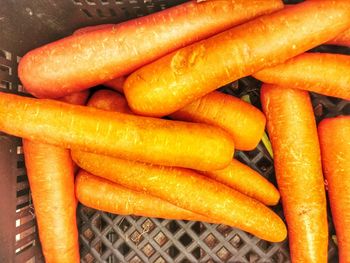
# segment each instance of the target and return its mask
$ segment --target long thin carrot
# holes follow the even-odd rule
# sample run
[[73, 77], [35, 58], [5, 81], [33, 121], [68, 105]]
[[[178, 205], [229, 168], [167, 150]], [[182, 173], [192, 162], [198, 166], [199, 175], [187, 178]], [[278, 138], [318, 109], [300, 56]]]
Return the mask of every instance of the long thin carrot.
[[233, 159], [230, 165], [224, 169], [213, 171], [203, 172], [203, 174], [217, 181], [227, 185], [238, 191], [259, 201], [267, 205], [276, 205], [280, 199], [280, 195], [277, 189], [265, 178], [248, 166], [242, 163], [237, 160]]
[[226, 1], [208, 1], [197, 3], [193, 1], [146, 16], [114, 25], [110, 27], [71, 36], [57, 41], [31, 51], [21, 59], [18, 70], [20, 78], [27, 91], [37, 97], [44, 98], [56, 98], [91, 87], [130, 73], [140, 67], [170, 52], [194, 42], [203, 39], [260, 15], [270, 13], [283, 7], [282, 0], [254, 0], [250, 1], [240, 0], [228, 0]]
[[299, 262], [318, 263], [327, 262], [328, 227], [327, 222], [326, 199], [321, 164], [320, 152], [315, 120], [308, 92], [267, 85], [263, 85], [261, 93], [262, 106], [267, 118], [267, 126], [274, 153], [274, 160], [276, 175], [288, 228], [289, 240], [292, 262]]
[[322, 120], [318, 127], [318, 131], [320, 140], [322, 161], [323, 165], [324, 174], [327, 181], [328, 188], [328, 192], [333, 219], [335, 225], [339, 251], [339, 263], [350, 263], [350, 178], [350, 116], [341, 116], [334, 118], [330, 118]]
[[346, 46], [350, 47], [350, 29], [347, 30], [340, 34], [338, 36], [331, 40], [326, 43], [327, 44], [338, 45], [342, 46]]
[[314, 53], [305, 53], [287, 61], [284, 63], [271, 68], [267, 68], [254, 74], [254, 77], [266, 83], [275, 84], [281, 87], [286, 87], [307, 90], [330, 96], [332, 96], [350, 100], [350, 56], [338, 54]]
[[229, 164], [233, 154], [234, 144], [231, 136], [221, 129], [214, 126], [135, 116], [114, 112], [108, 112], [88, 107], [78, 106], [51, 100], [42, 100], [23, 97], [11, 94], [0, 93], [0, 130], [7, 133], [28, 139], [41, 141], [45, 143], [57, 145], [68, 148], [79, 149], [124, 158], [164, 165], [178, 166], [192, 168], [200, 170], [213, 170], [223, 168]]
[[287, 60], [333, 38], [346, 29], [350, 27], [350, 1], [307, 1], [276, 12], [270, 15], [263, 16], [207, 39], [178, 50], [137, 70], [128, 77], [123, 88], [129, 105], [134, 112], [141, 115], [154, 116], [164, 116], [178, 110], [198, 98], [228, 83], [252, 74], [264, 68], [273, 66], [282, 63]]
[[146, 194], [143, 192], [131, 190], [120, 185], [99, 177], [92, 175], [85, 171], [80, 170], [75, 180], [75, 190], [78, 201], [89, 207], [100, 210], [121, 215], [133, 215], [151, 217], [180, 220], [203, 221], [213, 223], [219, 223], [207, 217], [188, 211], [156, 197]]
[[284, 240], [286, 236], [286, 230], [283, 222], [278, 216], [265, 206], [259, 202], [240, 193], [226, 186], [188, 169], [152, 165], [136, 162], [74, 150], [76, 151], [72, 151], [73, 160], [83, 169], [90, 173], [104, 178], [131, 189], [149, 194], [169, 202], [177, 206], [213, 219], [218, 222], [242, 229], [255, 235], [260, 238], [274, 242], [278, 242]]
[[[276, 188], [267, 180], [252, 169], [236, 160], [232, 160], [231, 164], [226, 168], [222, 170], [218, 170], [204, 173], [205, 175], [225, 184], [234, 189], [267, 205], [274, 205], [278, 203], [280, 197]], [[125, 112], [126, 100], [116, 92], [108, 90], [99, 90], [93, 94], [87, 105], [93, 107], [104, 110]], [[130, 113], [130, 111], [126, 113]]]

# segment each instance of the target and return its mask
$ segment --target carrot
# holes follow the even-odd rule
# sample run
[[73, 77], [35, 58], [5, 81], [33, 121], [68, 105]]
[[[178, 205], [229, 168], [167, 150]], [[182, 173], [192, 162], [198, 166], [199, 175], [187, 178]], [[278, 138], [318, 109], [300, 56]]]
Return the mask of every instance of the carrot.
[[34, 99], [11, 94], [0, 93], [0, 130], [13, 135], [32, 140], [39, 140], [45, 143], [56, 145], [72, 149], [77, 149], [124, 158], [164, 165], [186, 167], [201, 170], [213, 170], [223, 168], [229, 164], [233, 154], [234, 144], [231, 136], [221, 129], [214, 126], [135, 116], [114, 112], [108, 112], [87, 107], [71, 105], [59, 101]]
[[97, 30], [64, 38], [31, 51], [21, 59], [18, 71], [20, 79], [28, 92], [37, 97], [44, 98], [56, 98], [91, 87], [130, 73], [142, 66], [170, 52], [194, 42], [206, 38], [231, 27], [249, 20], [260, 15], [270, 13], [283, 7], [282, 0], [254, 0], [250, 1], [240, 0], [228, 0], [226, 1], [208, 1], [197, 4], [193, 1], [146, 16]]
[[117, 78], [116, 78], [112, 80], [105, 82], [103, 85], [107, 87], [115, 90], [121, 93], [125, 93], [123, 91], [123, 85], [126, 79], [126, 77], [122, 76]]
[[318, 131], [320, 140], [321, 152], [324, 174], [327, 181], [328, 188], [328, 192], [333, 219], [335, 225], [339, 251], [339, 262], [344, 263], [350, 263], [350, 197], [350, 141], [349, 137], [350, 131], [350, 116], [341, 116], [336, 118], [329, 118], [322, 120], [318, 127]]
[[213, 171], [203, 172], [203, 174], [236, 190], [267, 205], [275, 205], [279, 202], [280, 195], [277, 189], [265, 178], [248, 166], [242, 163], [237, 160], [233, 159], [230, 165], [224, 169]]
[[261, 139], [264, 132], [266, 120], [264, 114], [255, 107], [233, 96], [214, 91], [204, 96], [185, 106], [179, 110], [169, 115], [172, 119], [195, 122], [211, 124], [222, 128], [232, 135], [235, 143], [235, 147], [240, 150], [251, 150], [255, 148]]
[[319, 144], [313, 110], [309, 96], [307, 92], [267, 85], [263, 85], [261, 93], [262, 106], [267, 118], [267, 126], [274, 153], [274, 162], [278, 186], [280, 191], [284, 213], [288, 227], [289, 240], [292, 262], [303, 262], [316, 263], [327, 262], [327, 256], [328, 230], [325, 191], [322, 173]]
[[330, 96], [332, 96], [350, 100], [350, 56], [337, 54], [313, 53], [305, 53], [289, 60], [283, 64], [277, 65], [277, 66], [265, 69], [253, 75], [256, 78], [266, 83], [275, 84], [281, 87], [287, 87], [311, 91]]
[[101, 24], [99, 25], [88, 26], [86, 27], [80, 28], [74, 31], [72, 35], [82, 35], [91, 32], [99, 30], [104, 29], [112, 28], [116, 26], [116, 24]]
[[333, 39], [327, 42], [326, 44], [337, 45], [343, 46], [347, 46], [350, 47], [350, 28], [348, 29]]
[[[279, 199], [279, 194], [276, 188], [267, 180], [252, 169], [236, 160], [232, 160], [231, 164], [226, 168], [222, 170], [218, 170], [204, 173], [207, 177], [211, 177], [215, 180], [227, 185], [232, 188], [263, 203], [267, 205], [274, 205], [278, 203]], [[121, 112], [125, 110], [126, 101], [122, 96], [115, 92], [108, 90], [99, 90], [92, 96], [87, 105], [93, 107], [100, 109], [112, 111], [117, 111]]]
[[249, 22], [171, 53], [160, 59], [137, 70], [128, 77], [123, 88], [130, 108], [137, 114], [151, 116], [164, 116], [176, 111], [198, 98], [228, 83], [252, 74], [264, 68], [274, 66], [329, 40], [350, 26], [350, 1], [306, 1], [288, 8], [255, 19]]
[[23, 140], [23, 146], [28, 177], [33, 200], [43, 254], [47, 263], [62, 262], [80, 262], [79, 257], [79, 252], [78, 235], [76, 217], [76, 201], [74, 193], [74, 177], [72, 161], [68, 150], [58, 147], [28, 140]]
[[121, 185], [127, 188], [160, 198], [182, 208], [207, 217], [221, 223], [236, 227], [253, 234], [260, 238], [274, 242], [278, 242], [284, 240], [286, 236], [286, 230], [283, 222], [278, 216], [265, 206], [259, 202], [236, 191], [226, 186], [188, 169], [169, 167], [164, 167], [142, 163], [89, 153], [76, 150], [72, 152], [73, 160], [83, 169], [90, 173], [104, 178]]
[[86, 206], [111, 213], [122, 215], [132, 215], [179, 220], [201, 221], [213, 223], [219, 223], [204, 216], [188, 211], [156, 197], [146, 194], [143, 192], [131, 190], [120, 185], [99, 177], [93, 175], [83, 170], [80, 170], [75, 181], [75, 189], [76, 195], [79, 201]]
[[59, 100], [70, 104], [79, 105], [84, 105], [88, 98], [90, 94], [89, 90], [86, 90], [79, 92], [67, 95], [67, 96], [57, 99]]

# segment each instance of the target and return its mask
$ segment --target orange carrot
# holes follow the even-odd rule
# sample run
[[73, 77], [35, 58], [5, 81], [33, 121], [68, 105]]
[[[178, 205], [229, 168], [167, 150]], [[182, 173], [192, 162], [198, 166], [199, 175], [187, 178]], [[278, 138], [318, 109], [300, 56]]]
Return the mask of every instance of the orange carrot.
[[268, 132], [272, 143], [277, 181], [281, 196], [284, 213], [287, 221], [291, 256], [292, 262], [299, 262], [318, 263], [327, 262], [328, 229], [325, 191], [322, 173], [320, 152], [315, 120], [311, 103], [308, 93], [303, 91], [264, 85], [261, 91], [261, 97], [263, 109], [266, 115]]
[[[233, 160], [229, 166], [222, 170], [218, 170], [204, 173], [205, 175], [225, 184], [236, 190], [261, 202], [268, 205], [274, 205], [278, 203], [279, 199], [279, 194], [277, 190], [269, 181], [247, 166], [235, 160]], [[108, 90], [99, 90], [92, 96], [87, 105], [93, 107], [100, 109], [121, 112], [125, 110], [126, 101], [122, 96], [115, 92]]]
[[120, 77], [116, 78], [112, 80], [105, 82], [103, 85], [107, 87], [115, 90], [121, 93], [125, 93], [123, 91], [123, 85], [126, 79], [125, 75]]
[[44, 256], [47, 263], [70, 262], [80, 262], [79, 257], [79, 252], [78, 235], [76, 217], [76, 201], [74, 191], [74, 177], [72, 161], [68, 150], [58, 147], [28, 140], [23, 140], [23, 146], [27, 171], [35, 210], [36, 218], [38, 223], [39, 235]]
[[74, 31], [72, 35], [80, 35], [95, 31], [103, 29], [113, 28], [117, 24], [101, 24], [99, 25], [89, 26], [81, 28], [78, 29]]
[[186, 167], [201, 170], [212, 170], [224, 168], [230, 163], [233, 154], [234, 144], [231, 136], [221, 129], [214, 126], [135, 116], [121, 113], [104, 111], [87, 107], [72, 105], [52, 100], [42, 100], [23, 97], [11, 94], [0, 93], [0, 130], [13, 135], [32, 140], [39, 140], [45, 143], [61, 146], [67, 148], [77, 149], [124, 158], [164, 165]]
[[79, 92], [67, 95], [67, 96], [57, 99], [59, 100], [70, 104], [79, 105], [84, 105], [86, 102], [90, 94], [89, 90], [86, 90]]
[[204, 216], [188, 211], [156, 197], [146, 194], [143, 192], [131, 190], [120, 185], [99, 177], [93, 175], [80, 169], [75, 181], [75, 187], [76, 195], [79, 201], [86, 206], [96, 209], [121, 215], [132, 215], [179, 220], [201, 221], [213, 223], [219, 223]]
[[264, 114], [255, 107], [235, 97], [220, 92], [214, 91], [196, 100], [170, 115], [171, 118], [178, 120], [211, 124], [222, 128], [232, 135], [235, 143], [235, 147], [240, 150], [251, 150], [255, 148], [261, 139], [264, 132], [266, 120]]
[[350, 47], [350, 28], [348, 29], [333, 39], [327, 42], [326, 44], [337, 45], [343, 46], [347, 46]]
[[203, 172], [203, 174], [217, 181], [227, 185], [236, 190], [267, 205], [276, 205], [280, 199], [280, 195], [277, 189], [265, 178], [248, 166], [234, 159], [229, 166], [221, 170]]
[[127, 188], [160, 198], [182, 208], [210, 218], [218, 222], [239, 228], [255, 235], [260, 238], [274, 242], [278, 242], [284, 240], [286, 236], [286, 231], [284, 223], [278, 216], [265, 206], [259, 202], [236, 191], [226, 186], [188, 169], [169, 167], [164, 167], [142, 163], [74, 150], [76, 151], [72, 151], [73, 160], [83, 169], [90, 173], [104, 178], [121, 185]]
[[282, 63], [287, 60], [333, 38], [350, 26], [350, 1], [307, 1], [276, 12], [270, 15], [266, 15], [207, 39], [178, 50], [137, 70], [128, 77], [123, 88], [130, 108], [137, 114], [151, 116], [164, 116], [176, 111], [198, 98], [228, 83], [252, 74], [264, 68], [273, 66]]
[[37, 97], [44, 98], [56, 98], [91, 87], [130, 73], [142, 66], [170, 52], [194, 42], [206, 38], [231, 27], [249, 20], [260, 15], [270, 13], [283, 7], [282, 0], [254, 0], [250, 1], [240, 0], [228, 0], [226, 1], [208, 1], [197, 3], [193, 1], [146, 16], [108, 27], [104, 26], [98, 30], [87, 32], [64, 38], [29, 52], [21, 59], [18, 70], [20, 78], [27, 91]]
[[321, 153], [324, 172], [328, 187], [328, 192], [333, 219], [335, 225], [339, 251], [339, 263], [350, 263], [350, 178], [350, 116], [342, 116], [335, 118], [330, 118], [322, 120], [318, 127], [321, 149]]
[[266, 83], [275, 84], [281, 87], [286, 87], [307, 90], [330, 96], [332, 96], [350, 100], [350, 56], [337, 54], [313, 53], [305, 53], [303, 54], [291, 59], [284, 63], [270, 68], [265, 69], [253, 75], [256, 78]]

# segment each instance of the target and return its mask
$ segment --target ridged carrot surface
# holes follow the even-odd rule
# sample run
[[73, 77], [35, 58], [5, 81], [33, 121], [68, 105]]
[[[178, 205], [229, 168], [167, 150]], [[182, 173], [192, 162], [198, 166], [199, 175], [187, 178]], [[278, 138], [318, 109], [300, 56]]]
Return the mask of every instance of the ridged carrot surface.
[[150, 116], [164, 116], [176, 111], [198, 98], [222, 86], [238, 79], [252, 74], [264, 68], [273, 66], [284, 62], [289, 59], [333, 38], [343, 31], [350, 27], [350, 1], [338, 0], [340, 1], [307, 1], [276, 12], [272, 14], [259, 17], [249, 22], [173, 52], [133, 72], [127, 79], [123, 88], [130, 108], [138, 114]]
[[324, 174], [327, 181], [328, 189], [328, 193], [332, 214], [333, 221], [335, 226], [339, 252], [339, 263], [350, 263], [350, 116], [341, 116], [334, 118], [328, 118], [321, 121], [318, 128]]
[[43, 100], [23, 97], [4, 93], [0, 93], [0, 130], [9, 134], [33, 140], [39, 140], [45, 143], [57, 145], [68, 148], [78, 149], [129, 159], [165, 165], [186, 167], [201, 170], [212, 170], [224, 168], [230, 163], [233, 154], [234, 144], [231, 136], [221, 129], [214, 126], [135, 116], [114, 112], [109, 112], [88, 107], [78, 106], [51, 100]]
[[143, 192], [131, 190], [120, 185], [112, 182], [101, 177], [95, 176], [85, 171], [80, 170], [76, 178], [75, 183], [76, 195], [79, 201], [86, 206], [107, 212], [122, 215], [132, 215], [179, 220], [201, 221], [215, 223], [214, 221], [208, 218], [181, 208], [161, 199], [154, 197]]
[[291, 59], [280, 65], [262, 70], [253, 75], [256, 78], [266, 83], [274, 84], [279, 86], [307, 90], [326, 95], [350, 100], [350, 56], [338, 54], [316, 53], [305, 53]]
[[33, 50], [26, 54], [20, 61], [18, 71], [21, 81], [28, 92], [37, 97], [44, 98], [56, 98], [91, 87], [130, 73], [140, 67], [170, 52], [194, 42], [208, 37], [241, 23], [263, 14], [267, 14], [284, 7], [281, 0], [228, 0], [226, 1], [206, 1], [199, 3], [192, 1], [146, 16], [120, 23], [108, 28], [104, 26], [98, 30], [87, 32], [64, 38]]
[[267, 205], [276, 205], [280, 199], [280, 195], [278, 191], [272, 183], [248, 166], [242, 163], [237, 160], [233, 159], [230, 165], [224, 169], [213, 171], [203, 172], [203, 174], [217, 181], [227, 185], [238, 191], [259, 201]]
[[263, 85], [261, 92], [262, 105], [267, 119], [267, 126], [274, 153], [274, 163], [278, 186], [281, 196], [284, 214], [287, 222], [290, 248], [292, 262], [327, 263], [328, 243], [328, 230], [326, 201], [319, 145], [316, 124], [310, 98], [307, 92], [298, 90], [277, 87], [270, 85]]

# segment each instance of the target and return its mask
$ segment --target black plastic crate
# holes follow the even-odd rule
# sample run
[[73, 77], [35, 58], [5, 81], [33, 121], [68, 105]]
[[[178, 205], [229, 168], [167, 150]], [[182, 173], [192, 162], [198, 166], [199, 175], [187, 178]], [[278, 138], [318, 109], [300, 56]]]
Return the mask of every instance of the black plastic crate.
[[[102, 212], [79, 205], [77, 210], [82, 262], [154, 262], [158, 263], [167, 262], [289, 262], [288, 241], [277, 243], [266, 242], [242, 231], [223, 225], [218, 225], [199, 222], [176, 221], [130, 216], [120, 216]], [[64, 0], [57, 1], [47, 0], [36, 1], [26, 0], [2, 0], [0, 8], [0, 90], [23, 95], [27, 94], [17, 77], [17, 67], [20, 57], [31, 49], [68, 35], [78, 28], [85, 26], [111, 22], [115, 23], [161, 10], [185, 1], [181, 0]], [[37, 232], [34, 209], [32, 204], [20, 139], [0, 133], [0, 173], [2, 180], [0, 187], [0, 202], [1, 206], [0, 223], [0, 262], [43, 262]], [[261, 143], [255, 150], [248, 152], [236, 152], [236, 158], [247, 164], [275, 183], [273, 161]], [[312, 94], [313, 104], [317, 121], [323, 118], [343, 114], [350, 115], [350, 102], [338, 99]], [[249, 94], [254, 104], [259, 107], [259, 82], [249, 77], [222, 88], [222, 91], [237, 96]], [[332, 237], [335, 233], [330, 219], [329, 262], [337, 262], [337, 249]], [[314, 49], [318, 51], [350, 53], [349, 48], [325, 47]], [[283, 217], [280, 204], [273, 209]], [[284, 1], [290, 3], [299, 1]]]

